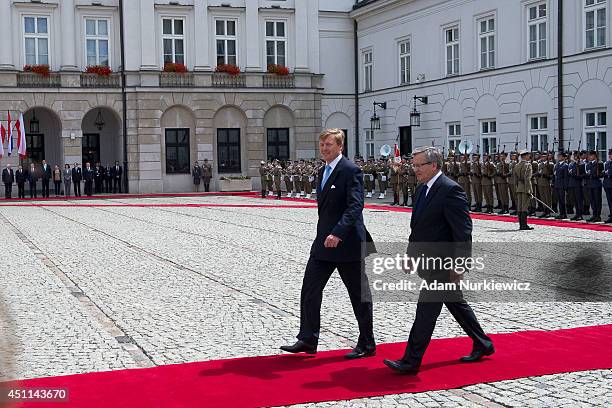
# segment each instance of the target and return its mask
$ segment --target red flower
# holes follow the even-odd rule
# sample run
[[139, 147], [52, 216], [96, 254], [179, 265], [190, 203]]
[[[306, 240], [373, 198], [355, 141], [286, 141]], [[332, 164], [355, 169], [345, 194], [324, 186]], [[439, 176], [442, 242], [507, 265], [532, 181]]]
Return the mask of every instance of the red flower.
[[188, 72], [187, 68], [184, 64], [167, 62], [164, 65], [164, 67], [163, 71], [165, 72], [184, 73]]
[[92, 73], [96, 74], [100, 76], [108, 76], [113, 72], [111, 68], [106, 66], [101, 66], [95, 65], [97, 66], [89, 66], [85, 69], [87, 73]]
[[46, 77], [50, 76], [50, 69], [49, 65], [43, 64], [39, 65], [25, 65], [23, 69], [24, 72], [32, 72], [40, 75]]
[[215, 72], [221, 72], [226, 73], [230, 75], [236, 75], [240, 74], [241, 71], [239, 67], [233, 64], [221, 64], [216, 67]]
[[283, 76], [289, 74], [289, 69], [286, 67], [282, 65], [274, 64], [269, 64], [268, 67], [268, 73], [272, 73]]

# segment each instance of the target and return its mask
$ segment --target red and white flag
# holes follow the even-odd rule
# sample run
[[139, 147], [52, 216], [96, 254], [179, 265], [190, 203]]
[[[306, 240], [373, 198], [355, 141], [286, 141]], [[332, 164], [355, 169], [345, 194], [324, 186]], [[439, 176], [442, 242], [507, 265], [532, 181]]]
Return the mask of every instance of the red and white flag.
[[7, 153], [9, 157], [12, 153], [13, 147], [12, 137], [13, 139], [13, 133], [11, 119], [10, 114], [10, 110], [8, 113], [8, 134], [7, 139], [8, 137]]
[[25, 125], [23, 115], [21, 112], [18, 122], [16, 124], [16, 128], [18, 132], [17, 138], [17, 142], [18, 152], [21, 158], [25, 158], [27, 154], [26, 138], [25, 129]]
[[401, 154], [397, 144], [395, 144], [394, 147], [394, 162], [397, 163], [401, 163]]
[[0, 120], [0, 137], [1, 135], [0, 144], [0, 159], [2, 159], [4, 155], [4, 142], [6, 138], [7, 134], [6, 135], [6, 130], [4, 127], [4, 126]]

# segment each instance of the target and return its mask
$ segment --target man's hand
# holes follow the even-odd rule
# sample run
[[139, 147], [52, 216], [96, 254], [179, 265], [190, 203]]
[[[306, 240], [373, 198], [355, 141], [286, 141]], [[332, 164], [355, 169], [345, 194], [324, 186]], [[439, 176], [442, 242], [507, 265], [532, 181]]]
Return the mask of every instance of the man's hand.
[[324, 243], [324, 247], [329, 248], [336, 248], [340, 242], [342, 240], [336, 236], [329, 234]]

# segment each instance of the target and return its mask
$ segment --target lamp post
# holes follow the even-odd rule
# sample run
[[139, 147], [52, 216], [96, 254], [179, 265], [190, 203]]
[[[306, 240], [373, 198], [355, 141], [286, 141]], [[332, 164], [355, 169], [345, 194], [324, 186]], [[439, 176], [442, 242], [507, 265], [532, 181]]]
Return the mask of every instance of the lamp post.
[[40, 131], [40, 126], [39, 121], [36, 117], [35, 112], [35, 110], [33, 110], [33, 115], [30, 121], [30, 134], [38, 134]]
[[102, 131], [105, 125], [105, 123], [102, 117], [101, 111], [99, 108], [94, 124], [99, 131]]
[[380, 118], [376, 113], [376, 108], [377, 106], [385, 110], [387, 106], [386, 102], [373, 102], [374, 107], [374, 111], [373, 115], [370, 120], [371, 124], [371, 131], [373, 132], [376, 130], [380, 130], [381, 128], [380, 122]]
[[413, 127], [420, 127], [421, 123], [421, 115], [419, 111], [417, 109], [417, 100], [421, 102], [423, 104], [428, 104], [428, 97], [426, 96], [422, 97], [418, 96], [413, 96], [414, 102], [414, 106], [412, 111], [410, 114], [410, 126]]

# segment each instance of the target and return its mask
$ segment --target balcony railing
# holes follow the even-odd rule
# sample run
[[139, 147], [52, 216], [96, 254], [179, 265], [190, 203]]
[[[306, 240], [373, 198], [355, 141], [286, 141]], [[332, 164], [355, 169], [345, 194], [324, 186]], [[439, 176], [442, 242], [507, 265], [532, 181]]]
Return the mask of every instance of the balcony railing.
[[165, 72], [161, 72], [159, 79], [159, 87], [194, 87], [194, 77], [193, 73], [181, 73]]
[[17, 76], [17, 87], [34, 88], [57, 88], [61, 87], [61, 78], [60, 74], [54, 73], [49, 74], [49, 76], [44, 76], [36, 73], [26, 72], [20, 72]]
[[263, 78], [263, 88], [295, 88], [295, 79], [294, 75], [288, 74], [290, 75], [265, 74]]
[[93, 73], [82, 73], [80, 79], [80, 83], [81, 87], [86, 88], [117, 88], [121, 87], [121, 78], [120, 74], [112, 74], [107, 76], [103, 76]]
[[224, 73], [212, 73], [212, 87], [234, 88], [246, 87], [246, 79], [245, 75], [241, 74], [236, 75], [232, 75]]

